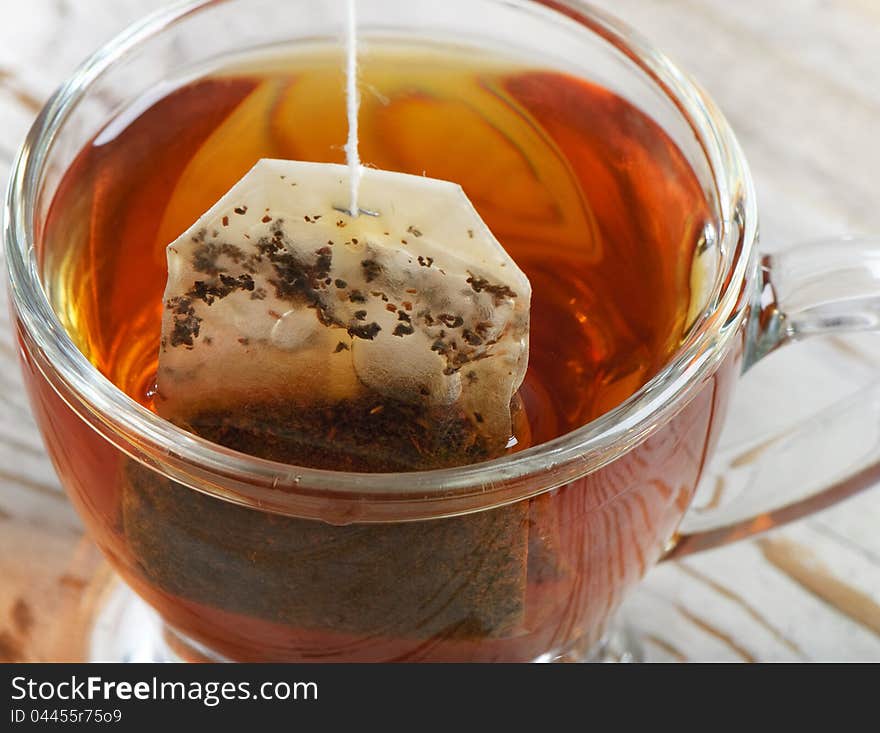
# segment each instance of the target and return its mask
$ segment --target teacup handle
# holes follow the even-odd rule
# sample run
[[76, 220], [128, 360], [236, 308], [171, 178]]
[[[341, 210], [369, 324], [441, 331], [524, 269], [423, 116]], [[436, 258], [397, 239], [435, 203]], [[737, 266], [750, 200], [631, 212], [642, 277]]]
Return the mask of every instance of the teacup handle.
[[[768, 435], [744, 450], [719, 450], [701, 485], [698, 498], [683, 522], [676, 542], [663, 559], [671, 559], [738, 540], [807, 516], [880, 483], [880, 359], [877, 360], [878, 381], [792, 427]], [[759, 265], [759, 286], [749, 318], [743, 372], [780, 347], [812, 336], [880, 330], [880, 240], [846, 239], [805, 244], [762, 258]], [[767, 415], [760, 409], [753, 409], [756, 422]], [[759, 425], [747, 425], [757, 435], [761, 435]], [[700, 506], [699, 497], [710, 497]]]

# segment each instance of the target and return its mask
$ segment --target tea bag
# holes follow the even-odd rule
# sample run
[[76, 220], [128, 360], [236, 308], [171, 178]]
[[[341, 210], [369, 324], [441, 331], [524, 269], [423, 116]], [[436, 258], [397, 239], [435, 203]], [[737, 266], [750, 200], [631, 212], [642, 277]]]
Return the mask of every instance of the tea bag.
[[169, 268], [159, 360], [157, 409], [162, 416], [201, 435], [265, 457], [331, 469], [370, 470], [412, 470], [463, 464], [498, 456], [511, 437], [511, 403], [527, 367], [530, 282], [489, 231], [457, 184], [420, 177], [364, 168], [360, 186], [360, 216], [347, 213], [349, 170], [345, 166], [263, 159], [167, 250]]
[[[530, 282], [494, 238], [456, 184], [364, 168], [359, 191], [359, 216], [349, 215], [349, 169], [338, 165], [262, 160], [167, 250], [169, 267], [159, 359], [157, 408], [162, 416], [210, 440], [259, 457], [332, 470], [377, 471], [417, 470], [464, 464], [495, 457], [506, 451], [516, 413], [516, 395], [527, 366]], [[528, 501], [458, 517], [409, 522], [342, 526], [260, 512], [192, 491], [132, 464], [124, 475], [123, 527], [143, 574], [166, 592], [224, 610], [324, 635], [323, 647], [393, 640], [415, 654], [426, 639], [501, 638], [524, 632], [530, 527]]]

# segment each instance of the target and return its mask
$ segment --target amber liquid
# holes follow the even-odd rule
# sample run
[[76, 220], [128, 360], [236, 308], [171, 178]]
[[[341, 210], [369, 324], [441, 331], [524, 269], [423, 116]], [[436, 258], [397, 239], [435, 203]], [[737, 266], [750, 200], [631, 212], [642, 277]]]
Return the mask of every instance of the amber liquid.
[[[727, 390], [711, 384], [654, 437], [602, 470], [535, 498], [460, 518], [342, 527], [260, 513], [191, 491], [130, 460], [71, 414], [29, 361], [26, 373], [37, 415], [63, 480], [101, 548], [134, 588], [183, 634], [234, 660], [528, 660], [594, 641], [625, 591], [655, 562], [679, 521], [699, 477]], [[711, 214], [703, 192], [685, 157], [655, 122], [615, 94], [577, 78], [464, 52], [376, 48], [362, 59], [361, 152], [364, 162], [382, 168], [456, 181], [532, 283], [530, 362], [520, 394], [526, 420], [510, 450], [552, 439], [586, 423], [622, 402], [662, 368], [688, 329], [692, 257]], [[166, 269], [164, 249], [262, 157], [343, 163], [346, 126], [339, 50], [314, 49], [295, 55], [239, 65], [183, 86], [110, 124], [74, 161], [58, 190], [39, 245], [45, 285], [61, 321], [83, 352], [112, 382], [148, 408], [152, 406]]]
[[[567, 76], [454, 54], [417, 56], [401, 51], [365, 55], [361, 69], [360, 155], [367, 165], [460, 182], [482, 217], [533, 283], [530, 365], [522, 391], [532, 442], [543, 442], [582, 425], [623, 401], [658, 371], [681, 341], [688, 309], [692, 253], [709, 215], [700, 185], [679, 150], [652, 120], [607, 90]], [[151, 406], [166, 268], [164, 248], [202, 214], [261, 157], [343, 163], [347, 126], [339, 55], [328, 51], [274, 61], [256, 74], [244, 68], [195, 82], [155, 102], [127, 125], [110, 126], [72, 165], [53, 205], [42, 248], [46, 285], [61, 319], [81, 349], [112, 382], [144, 405]]]

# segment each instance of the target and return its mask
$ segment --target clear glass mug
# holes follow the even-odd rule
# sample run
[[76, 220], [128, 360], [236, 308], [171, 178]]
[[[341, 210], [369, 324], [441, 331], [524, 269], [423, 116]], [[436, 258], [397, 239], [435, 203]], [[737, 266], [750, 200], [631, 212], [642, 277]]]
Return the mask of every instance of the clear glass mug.
[[[481, 48], [498, 48], [603, 85], [650, 115], [681, 148], [698, 177], [715, 214], [694, 257], [706, 285], [693, 293], [693, 325], [668, 365], [626, 401], [593, 422], [548, 443], [493, 461], [454, 469], [398, 474], [360, 474], [312, 470], [255, 459], [209, 443], [162, 420], [119, 391], [89, 363], [62, 328], [41, 285], [37, 248], [50, 203], [65, 171], [82, 146], [135, 99], [224, 57], [272, 44], [338, 38], [343, 7], [318, 0], [211, 0], [177, 5], [138, 24], [100, 50], [53, 96], [32, 128], [12, 173], [6, 208], [5, 241], [16, 335], [30, 400], [58, 474], [94, 540], [128, 585], [159, 612], [172, 652], [187, 659], [366, 661], [397, 660], [542, 661], [592, 659], [621, 600], [654, 564], [665, 557], [715, 545], [796, 518], [872, 483], [878, 470], [868, 468], [831, 487], [785, 498], [783, 508], [749, 517], [718, 511], [696, 533], [678, 531], [717, 441], [738, 374], [778, 346], [806, 334], [875, 328], [876, 254], [858, 243], [802, 247], [777, 257], [761, 258], [758, 251], [755, 192], [743, 154], [722, 115], [702, 90], [626, 27], [576, 0], [451, 0], [447, 2], [359, 0], [360, 30], [372, 45], [392, 37], [444, 39]], [[112, 653], [124, 654], [134, 641], [122, 639]]]

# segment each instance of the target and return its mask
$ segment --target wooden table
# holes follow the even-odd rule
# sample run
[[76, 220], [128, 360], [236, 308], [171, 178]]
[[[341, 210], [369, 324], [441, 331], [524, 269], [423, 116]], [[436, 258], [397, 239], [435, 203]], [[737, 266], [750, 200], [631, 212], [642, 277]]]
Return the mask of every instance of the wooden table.
[[[847, 232], [880, 234], [880, 141], [880, 6], [873, 0], [664, 0], [603, 0], [597, 3], [631, 23], [696, 77], [711, 92], [736, 128], [752, 164], [762, 208], [762, 236], [766, 249]], [[656, 660], [880, 660], [880, 490], [870, 489], [834, 508], [758, 538], [662, 565], [653, 571], [624, 609], [625, 618], [640, 632], [646, 658]], [[4, 309], [0, 351], [0, 658], [11, 660], [75, 659], [84, 653], [83, 623], [94, 604], [97, 579], [107, 572], [62, 493], [34, 426], [21, 385]], [[720, 457], [740, 488], [775, 482], [774, 491], [791, 491], [804, 479], [762, 458], [764, 447], [794, 433], [796, 442], [817, 444], [812, 458], [799, 466], [818, 476], [855, 445], [876, 451], [872, 412], [864, 409], [880, 390], [880, 349], [875, 334], [798, 345], [775, 355], [745, 378]], [[0, 31], [0, 180], [4, 185], [14, 152], [41, 104], [78, 61], [130, 21], [162, 4], [159, 0], [4, 0]], [[717, 475], [710, 477], [696, 502], [697, 514], [734, 499]], [[842, 429], [832, 404], [846, 397], [861, 417]]]

